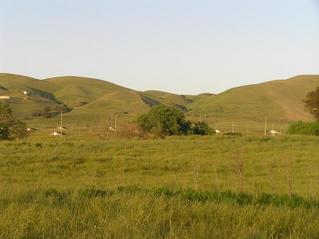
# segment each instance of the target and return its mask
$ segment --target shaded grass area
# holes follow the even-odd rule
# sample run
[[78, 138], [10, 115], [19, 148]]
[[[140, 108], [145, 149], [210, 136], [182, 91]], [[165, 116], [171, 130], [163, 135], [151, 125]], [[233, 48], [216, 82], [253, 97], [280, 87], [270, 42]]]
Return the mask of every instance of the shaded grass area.
[[[290, 195], [279, 195], [263, 193], [259, 195], [254, 195], [246, 193], [237, 193], [229, 191], [216, 192], [198, 191], [191, 189], [187, 189], [176, 191], [171, 190], [167, 188], [160, 188], [148, 189], [136, 187], [119, 187], [115, 190], [95, 189], [92, 188], [88, 189], [84, 189], [76, 191], [60, 191], [52, 188], [45, 190], [38, 190], [21, 193], [16, 199], [17, 202], [24, 203], [45, 202], [49, 199], [56, 204], [63, 204], [69, 201], [72, 197], [83, 198], [81, 199], [108, 198], [118, 194], [124, 197], [135, 195], [147, 195], [155, 197], [174, 198], [186, 202], [213, 203], [220, 203], [241, 206], [268, 206], [293, 208], [314, 209], [319, 209], [319, 200], [312, 198], [305, 198], [296, 194]], [[7, 199], [2, 199], [1, 202], [3, 205], [12, 203]]]
[[0, 208], [0, 238], [319, 238], [319, 227], [317, 222], [319, 218], [318, 207], [318, 201], [295, 196], [262, 195], [258, 196], [243, 193], [239, 194], [230, 192], [201, 192], [190, 189], [178, 191], [172, 191], [166, 188], [154, 189], [146, 189], [135, 187], [120, 187], [116, 190], [86, 189], [75, 191], [63, 191], [52, 189], [37, 190], [6, 195], [7, 201], [1, 193]]

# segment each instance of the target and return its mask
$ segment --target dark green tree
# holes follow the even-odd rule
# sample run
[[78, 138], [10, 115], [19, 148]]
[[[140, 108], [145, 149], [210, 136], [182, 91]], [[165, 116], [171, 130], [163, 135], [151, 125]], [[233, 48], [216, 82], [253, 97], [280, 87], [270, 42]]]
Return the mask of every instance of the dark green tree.
[[14, 120], [16, 121], [11, 122], [11, 124], [9, 124], [9, 138], [13, 139], [20, 138], [24, 138], [28, 136], [27, 126], [26, 123], [23, 122], [19, 120]]
[[12, 110], [11, 109], [9, 105], [7, 104], [0, 103], [0, 123], [5, 123], [13, 120]]
[[3, 123], [0, 123], [0, 140], [7, 140], [9, 137], [9, 129], [7, 125]]
[[191, 124], [190, 122], [185, 120], [185, 116], [183, 112], [173, 107], [167, 107], [160, 105], [151, 108], [148, 113], [141, 115], [138, 119], [138, 124], [141, 129], [145, 132], [151, 133], [155, 134], [159, 136], [178, 135], [186, 135], [190, 132]]
[[192, 129], [192, 133], [195, 135], [211, 135], [215, 133], [215, 131], [211, 128], [209, 126], [206, 122], [202, 121], [198, 121], [200, 122], [196, 122], [193, 126]]
[[315, 119], [319, 121], [319, 88], [318, 86], [315, 90], [308, 93], [305, 100], [304, 101], [306, 108], [315, 118]]
[[0, 139], [9, 139], [22, 138], [26, 137], [28, 133], [27, 131], [27, 127], [25, 123], [19, 120], [15, 119], [12, 113], [10, 106], [6, 104], [0, 103]]

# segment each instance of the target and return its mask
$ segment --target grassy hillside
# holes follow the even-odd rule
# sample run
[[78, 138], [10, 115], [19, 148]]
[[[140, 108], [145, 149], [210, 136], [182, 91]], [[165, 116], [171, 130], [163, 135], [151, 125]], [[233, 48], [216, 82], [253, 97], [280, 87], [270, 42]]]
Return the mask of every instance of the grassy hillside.
[[154, 91], [146, 91], [142, 93], [142, 97], [143, 96], [145, 101], [149, 100], [149, 105], [151, 105], [164, 104], [164, 105], [177, 107], [183, 111], [187, 111], [187, 105], [193, 101], [189, 99], [188, 100], [186, 96], [173, 94], [165, 92], [160, 91], [156, 91], [152, 90]]
[[128, 89], [116, 85], [108, 82], [96, 79], [80, 77], [68, 76], [66, 77], [57, 77], [44, 80], [49, 83], [53, 83], [56, 87], [54, 91], [52, 92], [58, 99], [62, 101], [66, 104], [72, 107], [79, 107], [81, 104], [90, 103], [108, 93], [123, 91], [127, 91]]
[[274, 122], [301, 120], [311, 120], [311, 115], [304, 110], [304, 105], [302, 101], [308, 92], [319, 86], [319, 76], [298, 76], [287, 80], [282, 80], [272, 81], [260, 84], [244, 86], [228, 90], [216, 96], [207, 96], [194, 101], [189, 107], [192, 115], [205, 114], [209, 119], [222, 121], [227, 119], [229, 120], [259, 122], [263, 122], [265, 117]]
[[73, 108], [73, 110], [65, 116], [69, 123], [95, 124], [107, 121], [109, 121], [111, 116], [118, 115], [119, 122], [129, 122], [135, 119], [140, 114], [147, 111], [150, 106], [144, 101], [142, 96], [139, 92], [123, 87], [114, 84], [109, 82], [96, 79], [70, 76], [68, 77], [59, 77], [47, 79], [46, 81], [53, 83], [57, 86], [57, 90], [53, 92], [59, 100], [63, 101], [64, 103]]
[[[46, 107], [51, 107], [49, 108], [55, 109], [59, 108], [62, 102], [59, 102], [55, 97], [53, 93], [56, 88], [56, 86], [50, 82], [40, 81], [36, 79], [24, 76], [19, 75], [7, 74], [0, 74], [0, 95], [5, 96], [11, 96], [10, 100], [7, 101], [11, 106], [13, 110], [14, 114], [21, 118], [30, 118], [34, 112], [42, 110]], [[28, 95], [24, 95], [24, 91], [27, 91]]]
[[[304, 111], [303, 99], [309, 91], [319, 86], [319, 75], [298, 76], [285, 80], [272, 81], [260, 84], [237, 87], [216, 95], [207, 93], [193, 96], [178, 95], [159, 91], [151, 91], [139, 92], [101, 80], [74, 76], [58, 77], [43, 80], [39, 80], [28, 77], [9, 74], [0, 74], [0, 94], [15, 97], [9, 101], [17, 115], [32, 118], [32, 112], [48, 106], [56, 109], [62, 102], [73, 109], [70, 113], [65, 114], [66, 119], [71, 123], [83, 122], [90, 124], [105, 120], [116, 114], [120, 115], [119, 120], [129, 122], [135, 120], [136, 116], [148, 110], [151, 106], [159, 104], [178, 107], [184, 111], [190, 119], [197, 121], [200, 117], [216, 127], [225, 130], [229, 130], [232, 121], [235, 121], [239, 130], [263, 129], [264, 117], [268, 118], [269, 123], [282, 127], [289, 121], [302, 120], [311, 120], [310, 114]], [[23, 95], [24, 89], [31, 93], [27, 98]], [[53, 121], [50, 118], [47, 122]], [[39, 119], [34, 121], [39, 122]]]

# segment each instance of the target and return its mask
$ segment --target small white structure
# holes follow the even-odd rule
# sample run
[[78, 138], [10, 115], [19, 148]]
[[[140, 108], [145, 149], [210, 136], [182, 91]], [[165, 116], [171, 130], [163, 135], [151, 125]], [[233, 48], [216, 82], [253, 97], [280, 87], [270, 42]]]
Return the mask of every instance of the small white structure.
[[27, 128], [27, 132], [32, 132], [32, 129], [31, 128]]
[[49, 135], [53, 136], [61, 136], [61, 133], [54, 131], [54, 132]]
[[271, 137], [272, 135], [273, 137], [277, 135], [280, 135], [280, 133], [275, 130], [270, 130]]
[[0, 100], [9, 100], [10, 98], [10, 96], [0, 96]]
[[116, 129], [111, 126], [109, 128], [110, 131], [116, 131]]
[[222, 131], [216, 129], [215, 132], [217, 134], [222, 134]]
[[23, 93], [24, 95], [28, 95], [28, 91], [24, 91]]

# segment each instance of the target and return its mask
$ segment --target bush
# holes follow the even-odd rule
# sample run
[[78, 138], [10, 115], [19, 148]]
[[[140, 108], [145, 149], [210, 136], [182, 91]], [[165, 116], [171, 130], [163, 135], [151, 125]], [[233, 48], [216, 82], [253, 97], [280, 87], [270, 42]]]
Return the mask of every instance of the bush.
[[291, 124], [288, 129], [287, 133], [290, 134], [310, 135], [312, 135], [319, 136], [319, 122], [308, 122], [298, 121], [298, 122]]
[[2, 123], [0, 123], [0, 140], [7, 140], [9, 137], [9, 129], [6, 124]]
[[156, 106], [151, 108], [148, 113], [141, 115], [138, 119], [138, 124], [142, 131], [146, 133], [152, 133], [158, 136], [162, 137], [170, 135], [185, 135], [189, 134], [191, 127], [191, 122], [185, 120], [185, 116], [183, 112], [175, 108], [171, 107], [160, 106]]
[[11, 109], [9, 105], [7, 104], [0, 103], [0, 123], [5, 123], [10, 121], [13, 120], [12, 110]]
[[49, 118], [53, 117], [57, 115], [61, 112], [66, 113], [71, 112], [69, 111], [73, 110], [64, 104], [61, 104], [53, 108], [49, 107], [51, 106], [46, 106], [42, 108], [44, 109], [34, 111], [32, 114], [33, 117], [40, 117]]
[[193, 125], [192, 130], [192, 134], [197, 135], [211, 135], [215, 134], [215, 131], [211, 128], [209, 126], [206, 122], [200, 121], [201, 122], [197, 122]]
[[32, 115], [32, 116], [37, 117], [43, 117], [47, 118], [51, 117], [51, 108], [49, 106], [45, 106], [42, 110], [38, 110], [33, 112]]
[[197, 135], [211, 135], [215, 133], [215, 131], [209, 127], [209, 125], [205, 122], [197, 122], [194, 124], [190, 121], [186, 120], [184, 113], [180, 110], [176, 108], [172, 107], [166, 107], [161, 105], [159, 106], [155, 106], [149, 110], [149, 112], [140, 116], [138, 119], [138, 124], [144, 133], [149, 133], [160, 137], [164, 137], [170, 135], [188, 135], [192, 134]]
[[20, 138], [24, 138], [28, 136], [27, 126], [24, 122], [17, 120], [14, 121], [10, 122], [8, 129], [9, 129], [9, 138], [11, 139]]
[[23, 138], [27, 136], [28, 135], [27, 128], [26, 124], [23, 122], [15, 119], [9, 106], [10, 105], [0, 103], [0, 139], [2, 140], [19, 138]]

